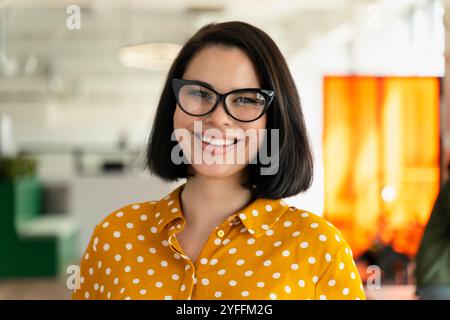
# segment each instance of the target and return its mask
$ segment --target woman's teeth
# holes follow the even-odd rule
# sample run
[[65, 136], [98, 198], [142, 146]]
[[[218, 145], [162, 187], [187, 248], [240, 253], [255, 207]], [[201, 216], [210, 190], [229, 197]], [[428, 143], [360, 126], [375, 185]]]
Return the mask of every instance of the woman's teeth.
[[235, 143], [235, 140], [226, 139], [226, 140], [215, 138], [208, 137], [204, 136], [200, 136], [200, 140], [206, 143], [216, 146], [227, 146], [231, 145]]

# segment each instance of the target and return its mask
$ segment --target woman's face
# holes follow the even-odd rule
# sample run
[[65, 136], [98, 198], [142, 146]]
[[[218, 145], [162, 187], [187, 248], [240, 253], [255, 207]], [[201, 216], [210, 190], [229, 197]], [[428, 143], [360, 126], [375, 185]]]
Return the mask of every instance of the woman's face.
[[[184, 154], [197, 174], [212, 177], [223, 178], [242, 173], [249, 161], [255, 156], [263, 138], [259, 133], [259, 129], [266, 129], [267, 114], [252, 122], [241, 122], [234, 119], [227, 114], [224, 108], [223, 102], [220, 102], [212, 113], [199, 117], [188, 115], [177, 105], [175, 110], [173, 122], [175, 131], [182, 128], [184, 132], [189, 132], [189, 140], [178, 139]], [[216, 91], [222, 94], [234, 90], [242, 88], [261, 88], [257, 74], [250, 59], [242, 50], [232, 47], [212, 46], [200, 50], [189, 63], [182, 78], [188, 80], [197, 80], [207, 83]], [[256, 132], [256, 140], [243, 136], [241, 132]], [[238, 142], [230, 146], [221, 146], [220, 142], [232, 141], [236, 138]], [[209, 144], [203, 141], [211, 139], [218, 138], [226, 141], [215, 140], [216, 144]], [[199, 125], [201, 125], [202, 142], [198, 134]], [[194, 121], [196, 127], [194, 136]]]

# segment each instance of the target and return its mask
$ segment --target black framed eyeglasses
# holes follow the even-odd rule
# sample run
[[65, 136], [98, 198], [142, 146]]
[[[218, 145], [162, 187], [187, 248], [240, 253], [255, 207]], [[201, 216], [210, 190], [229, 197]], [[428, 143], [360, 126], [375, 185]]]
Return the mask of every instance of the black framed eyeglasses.
[[214, 111], [220, 101], [224, 102], [225, 110], [229, 116], [238, 121], [245, 122], [251, 122], [260, 118], [267, 110], [274, 98], [274, 91], [255, 88], [245, 88], [234, 90], [224, 94], [219, 93], [209, 86], [199, 81], [180, 79], [173, 78], [172, 81], [172, 87], [177, 103], [184, 112], [192, 116], [204, 116]]

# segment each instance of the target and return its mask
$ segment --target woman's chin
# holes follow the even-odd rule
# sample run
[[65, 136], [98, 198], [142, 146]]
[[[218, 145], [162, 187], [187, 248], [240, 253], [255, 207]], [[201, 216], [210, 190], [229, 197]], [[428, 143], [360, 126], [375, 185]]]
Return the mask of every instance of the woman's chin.
[[192, 164], [193, 167], [196, 173], [200, 174], [204, 176], [212, 177], [217, 178], [225, 178], [236, 174], [246, 167], [242, 165], [212, 164]]

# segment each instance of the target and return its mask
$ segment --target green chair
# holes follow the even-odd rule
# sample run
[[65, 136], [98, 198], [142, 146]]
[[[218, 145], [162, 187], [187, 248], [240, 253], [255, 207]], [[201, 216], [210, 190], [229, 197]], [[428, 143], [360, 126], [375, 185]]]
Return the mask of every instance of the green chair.
[[35, 178], [22, 178], [11, 180], [0, 180], [0, 278], [34, 277], [49, 276], [61, 276], [69, 264], [77, 263], [78, 224], [72, 218], [56, 214], [46, 215], [41, 213], [42, 201], [42, 184]]

